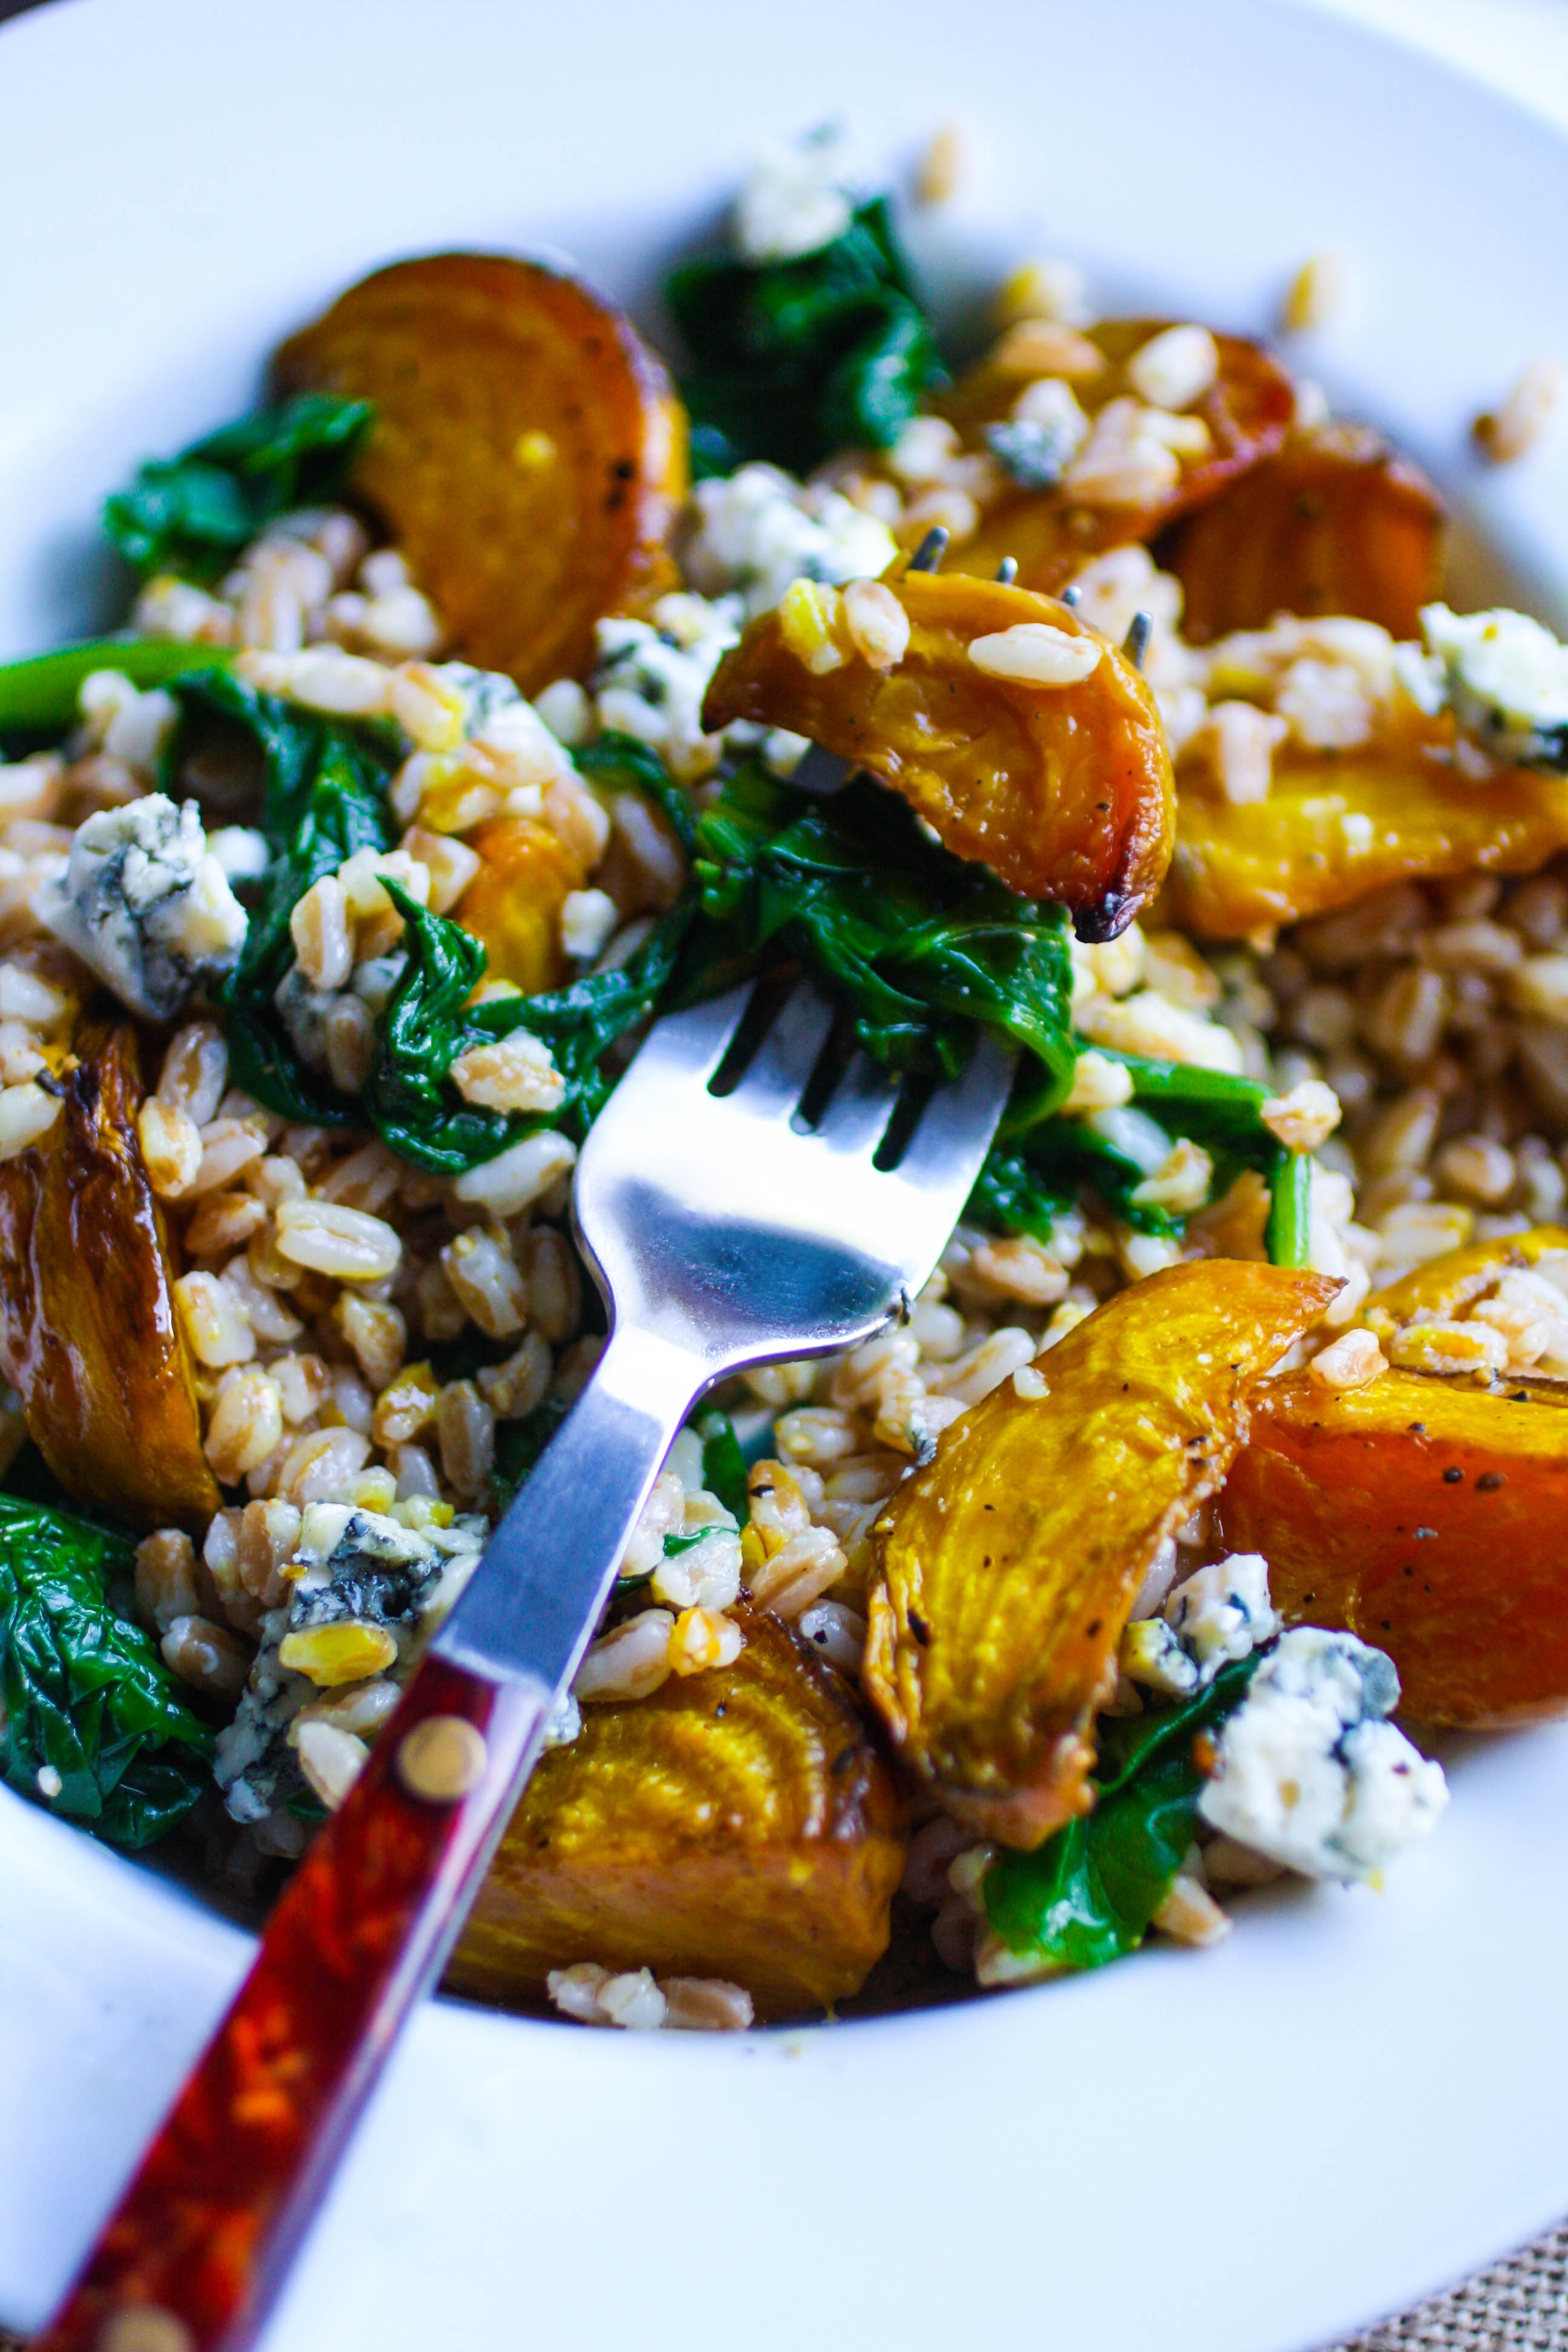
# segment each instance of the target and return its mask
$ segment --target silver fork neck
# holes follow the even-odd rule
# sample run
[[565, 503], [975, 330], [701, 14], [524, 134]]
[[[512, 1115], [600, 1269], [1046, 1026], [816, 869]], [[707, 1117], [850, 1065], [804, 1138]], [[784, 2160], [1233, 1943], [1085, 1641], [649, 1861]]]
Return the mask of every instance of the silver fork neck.
[[551, 1698], [569, 1683], [609, 1593], [626, 1546], [673, 1439], [711, 1371], [699, 1359], [664, 1339], [629, 1324], [614, 1331], [592, 1379], [489, 1540], [481, 1573], [460, 1600], [433, 1644], [437, 1653], [490, 1679], [528, 1680]]

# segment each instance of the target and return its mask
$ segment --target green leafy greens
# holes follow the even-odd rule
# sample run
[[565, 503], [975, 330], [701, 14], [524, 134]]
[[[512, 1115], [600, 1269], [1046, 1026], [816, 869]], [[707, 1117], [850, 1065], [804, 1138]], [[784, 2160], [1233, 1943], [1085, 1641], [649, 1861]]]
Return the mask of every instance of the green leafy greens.
[[860, 205], [842, 236], [816, 250], [791, 259], [752, 263], [726, 253], [702, 257], [675, 270], [666, 284], [666, 299], [694, 362], [681, 387], [693, 421], [694, 470], [722, 475], [747, 458], [767, 458], [802, 475], [844, 446], [889, 446], [926, 394], [946, 379], [883, 197]]
[[168, 761], [176, 774], [193, 730], [205, 725], [237, 735], [260, 756], [263, 775], [259, 824], [274, 853], [238, 961], [222, 988], [233, 1080], [267, 1107], [292, 1119], [326, 1126], [361, 1123], [357, 1105], [302, 1066], [275, 1001], [276, 991], [296, 960], [289, 919], [303, 893], [360, 848], [387, 851], [396, 838], [384, 792], [397, 752], [388, 730], [334, 722], [280, 698], [262, 694], [231, 673], [215, 672], [174, 682], [184, 719]]
[[694, 937], [685, 971], [689, 993], [703, 954], [743, 967], [782, 950], [835, 984], [856, 1010], [858, 1038], [867, 1050], [896, 1069], [954, 1076], [966, 1062], [977, 1024], [1016, 1041], [1039, 1066], [1033, 1089], [1043, 1107], [1067, 1093], [1074, 1058], [1069, 1034], [1070, 960], [1065, 913], [1059, 907], [1020, 899], [977, 864], [960, 860], [931, 841], [903, 802], [864, 777], [826, 802], [809, 798], [755, 769], [745, 768], [699, 820], [697, 873], [708, 929]]
[[5, 1701], [4, 1773], [10, 1785], [116, 1843], [135, 1850], [162, 1836], [188, 1813], [205, 1786], [212, 1736], [184, 1704], [173, 1677], [145, 1633], [116, 1614], [104, 1594], [105, 1579], [129, 1577], [132, 1552], [123, 1538], [79, 1518], [13, 1495], [0, 1495], [0, 1697]]
[[[1184, 1137], [1207, 1150], [1215, 1162], [1214, 1194], [1219, 1198], [1245, 1168], [1258, 1171], [1269, 1187], [1270, 1207], [1265, 1239], [1271, 1260], [1282, 1265], [1306, 1263], [1311, 1167], [1308, 1155], [1289, 1151], [1264, 1127], [1258, 1115], [1270, 1089], [1234, 1075], [1098, 1049], [1130, 1070], [1132, 1105], [1173, 1140]], [[1113, 1215], [1137, 1232], [1179, 1236], [1183, 1220], [1133, 1197], [1149, 1170], [1119, 1141], [1113, 1118], [1093, 1126], [1080, 1118], [1048, 1118], [1020, 1134], [1011, 1113], [1004, 1134], [988, 1155], [967, 1212], [978, 1223], [1048, 1241], [1052, 1228], [1087, 1186]]]
[[999, 1940], [1015, 1955], [1063, 1971], [1098, 1967], [1136, 1949], [1170, 1890], [1193, 1837], [1205, 1776], [1194, 1749], [1194, 1735], [1215, 1727], [1239, 1706], [1260, 1659], [1256, 1655], [1224, 1666], [1210, 1686], [1187, 1701], [1135, 1717], [1100, 1721], [1094, 1810], [1060, 1830], [1032, 1853], [1001, 1852], [984, 1874], [983, 1894], [987, 1919]]
[[167, 571], [194, 579], [210, 579], [222, 572], [266, 524], [291, 509], [318, 503], [334, 495], [345, 480], [373, 418], [370, 404], [321, 393], [301, 393], [207, 435], [171, 459], [143, 463], [129, 488], [108, 499], [103, 514], [105, 531], [141, 576]]
[[0, 666], [0, 739], [13, 735], [58, 739], [78, 723], [79, 688], [88, 676], [101, 670], [115, 670], [143, 689], [162, 686], [190, 673], [226, 668], [234, 656], [226, 649], [154, 639], [108, 637], [88, 641]]

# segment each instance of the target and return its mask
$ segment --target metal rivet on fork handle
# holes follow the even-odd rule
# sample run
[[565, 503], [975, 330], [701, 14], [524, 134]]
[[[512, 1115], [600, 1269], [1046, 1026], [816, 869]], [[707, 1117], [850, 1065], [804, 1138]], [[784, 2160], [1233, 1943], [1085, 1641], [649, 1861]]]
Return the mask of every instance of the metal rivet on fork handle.
[[489, 1761], [486, 1741], [474, 1725], [458, 1715], [434, 1715], [426, 1717], [405, 1734], [396, 1755], [397, 1776], [408, 1794], [431, 1804], [456, 1803], [480, 1783]]

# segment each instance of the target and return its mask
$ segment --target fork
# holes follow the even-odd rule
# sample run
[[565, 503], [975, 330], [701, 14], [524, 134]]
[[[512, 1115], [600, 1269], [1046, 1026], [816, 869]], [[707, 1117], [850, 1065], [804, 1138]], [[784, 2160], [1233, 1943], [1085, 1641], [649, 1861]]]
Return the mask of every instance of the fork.
[[618, 1564], [668, 1448], [698, 1395], [721, 1377], [770, 1360], [821, 1355], [862, 1342], [907, 1312], [961, 1213], [1002, 1113], [1015, 1059], [983, 1034], [963, 1075], [920, 1101], [862, 1051], [843, 1061], [834, 1004], [804, 982], [774, 1011], [764, 982], [657, 1023], [589, 1134], [577, 1164], [573, 1203], [577, 1234], [610, 1309], [612, 1332], [592, 1380], [489, 1543], [479, 1570], [431, 1643], [345, 1803], [322, 1829], [273, 1910], [254, 1964], [36, 2352], [237, 2352], [253, 2343], [405, 2017], [437, 1977], [614, 1584]]

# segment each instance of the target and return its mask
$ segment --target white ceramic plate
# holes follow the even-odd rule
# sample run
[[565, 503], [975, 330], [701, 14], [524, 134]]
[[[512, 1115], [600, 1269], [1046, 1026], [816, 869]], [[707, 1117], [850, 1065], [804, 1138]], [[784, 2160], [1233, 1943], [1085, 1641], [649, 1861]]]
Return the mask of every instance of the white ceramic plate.
[[[375, 262], [461, 241], [569, 249], [610, 289], [641, 301], [670, 246], [714, 219], [752, 138], [845, 112], [884, 167], [957, 109], [977, 125], [973, 189], [917, 238], [922, 262], [951, 290], [1044, 245], [1087, 258], [1106, 307], [1134, 299], [1249, 329], [1267, 324], [1285, 273], [1325, 245], [1358, 257], [1365, 298], [1310, 357], [1336, 395], [1395, 428], [1500, 553], [1466, 559], [1471, 593], [1509, 578], [1545, 613], [1568, 614], [1568, 440], [1484, 482], [1465, 457], [1465, 422], [1537, 350], [1568, 351], [1558, 226], [1568, 215], [1568, 145], [1498, 99], [1331, 19], [1258, 0], [990, 0], [983, 12], [923, 1], [793, 0], [784, 13], [709, 0], [552, 8], [484, 0], [68, 0], [0, 34], [0, 653], [28, 651], [91, 623], [109, 585], [93, 530], [97, 500], [146, 451], [168, 449], [244, 404], [272, 341]], [[589, 2034], [442, 2003], [422, 2015], [398, 2055], [266, 2341], [272, 2352], [440, 2352], [531, 2345], [795, 2352], [805, 2339], [931, 2352], [963, 2340], [1184, 2352], [1291, 2352], [1408, 2300], [1568, 2210], [1560, 1955], [1568, 1937], [1568, 1728], [1460, 1746], [1448, 1821], [1387, 1889], [1258, 1899], [1216, 1954], [1155, 1953], [1098, 1976], [931, 2015], [725, 2041]], [[41, 2319], [245, 1962], [245, 1940], [144, 1874], [5, 1795], [0, 1798], [0, 2315], [26, 2326]]]

